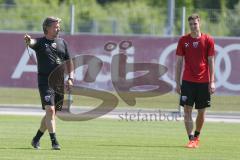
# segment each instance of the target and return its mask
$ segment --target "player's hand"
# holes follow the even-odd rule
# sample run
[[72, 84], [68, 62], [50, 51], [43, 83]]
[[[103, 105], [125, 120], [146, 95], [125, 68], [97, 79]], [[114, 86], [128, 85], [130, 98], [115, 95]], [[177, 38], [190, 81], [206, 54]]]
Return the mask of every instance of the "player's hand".
[[31, 36], [27, 34], [25, 34], [24, 37], [25, 42], [28, 46], [30, 44], [31, 40]]
[[181, 93], [181, 88], [180, 84], [177, 84], [176, 87], [175, 91], [180, 95]]
[[215, 88], [215, 83], [214, 82], [210, 82], [209, 86], [209, 90], [210, 94], [213, 94], [215, 92], [216, 86]]
[[68, 79], [66, 83], [66, 88], [68, 91], [72, 91], [71, 90], [73, 86], [73, 79]]

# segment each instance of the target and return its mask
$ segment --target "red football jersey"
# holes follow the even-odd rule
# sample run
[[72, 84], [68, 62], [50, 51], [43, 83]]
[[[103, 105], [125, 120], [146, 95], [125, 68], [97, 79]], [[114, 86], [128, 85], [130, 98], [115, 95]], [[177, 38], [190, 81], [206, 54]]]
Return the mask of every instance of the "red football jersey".
[[186, 35], [181, 37], [178, 43], [176, 54], [176, 55], [180, 56], [184, 56], [185, 65], [182, 79], [187, 81], [203, 83], [201, 82], [209, 82], [210, 77], [209, 73], [208, 60], [208, 56], [215, 56], [214, 41], [209, 35], [201, 33], [201, 37], [197, 38], [194, 38], [189, 34]]

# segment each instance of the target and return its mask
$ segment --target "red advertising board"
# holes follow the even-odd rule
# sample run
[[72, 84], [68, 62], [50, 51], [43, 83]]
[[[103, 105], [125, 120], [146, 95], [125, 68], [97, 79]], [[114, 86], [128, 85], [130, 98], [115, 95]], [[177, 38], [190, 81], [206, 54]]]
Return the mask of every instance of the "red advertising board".
[[[132, 41], [133, 46], [126, 51], [128, 57], [127, 62], [132, 63], [158, 63], [166, 66], [168, 70], [161, 79], [169, 83], [175, 88], [174, 78], [175, 58], [175, 54], [177, 43], [179, 37], [168, 38], [144, 36], [117, 36], [95, 35], [83, 35], [67, 35], [61, 36], [67, 41], [71, 56], [73, 57], [78, 55], [89, 54], [93, 55], [99, 58], [103, 61], [103, 66], [100, 73], [99, 73], [95, 82], [87, 85], [91, 87], [105, 89], [112, 89], [110, 66], [113, 56], [119, 53], [119, 47], [110, 52], [104, 50], [104, 45], [110, 41], [118, 44], [123, 40], [127, 40]], [[36, 64], [30, 58], [23, 40], [24, 34], [10, 33], [0, 33], [0, 87], [26, 87], [31, 88], [37, 86], [37, 69]], [[240, 81], [239, 66], [238, 64], [240, 60], [240, 39], [236, 38], [215, 38], [216, 58], [216, 68], [215, 66], [216, 74], [216, 80], [217, 94], [236, 94], [240, 93]], [[84, 69], [80, 67], [80, 68], [76, 70], [76, 81], [82, 81], [84, 76]], [[34, 51], [30, 49], [30, 54], [34, 55]], [[34, 38], [40, 35], [32, 35]]]

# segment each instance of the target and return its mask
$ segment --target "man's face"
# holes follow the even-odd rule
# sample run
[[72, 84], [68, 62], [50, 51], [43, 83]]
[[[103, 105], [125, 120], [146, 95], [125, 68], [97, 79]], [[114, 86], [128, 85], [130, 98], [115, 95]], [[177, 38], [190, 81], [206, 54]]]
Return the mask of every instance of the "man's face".
[[60, 23], [58, 22], [53, 22], [50, 27], [47, 28], [47, 33], [48, 35], [53, 37], [56, 38], [57, 37], [60, 30]]
[[193, 19], [189, 21], [189, 24], [191, 32], [196, 32], [200, 31], [200, 24], [199, 19]]

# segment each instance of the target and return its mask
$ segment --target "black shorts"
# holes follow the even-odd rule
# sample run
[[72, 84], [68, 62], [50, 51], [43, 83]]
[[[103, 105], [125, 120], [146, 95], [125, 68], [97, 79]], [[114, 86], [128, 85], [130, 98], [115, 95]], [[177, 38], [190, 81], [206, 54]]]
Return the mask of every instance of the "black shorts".
[[48, 82], [46, 77], [38, 77], [39, 84], [38, 86], [41, 99], [42, 106], [42, 110], [43, 108], [44, 110], [46, 105], [55, 106], [55, 110], [61, 111], [63, 103], [64, 97], [64, 86], [59, 87], [56, 89], [55, 90], [48, 86]]
[[208, 107], [210, 107], [211, 102], [211, 98], [209, 90], [209, 83], [199, 83], [191, 82], [183, 80], [182, 83], [181, 88], [180, 105], [183, 106], [187, 105], [190, 106], [194, 106], [195, 103], [195, 109], [202, 109]]

